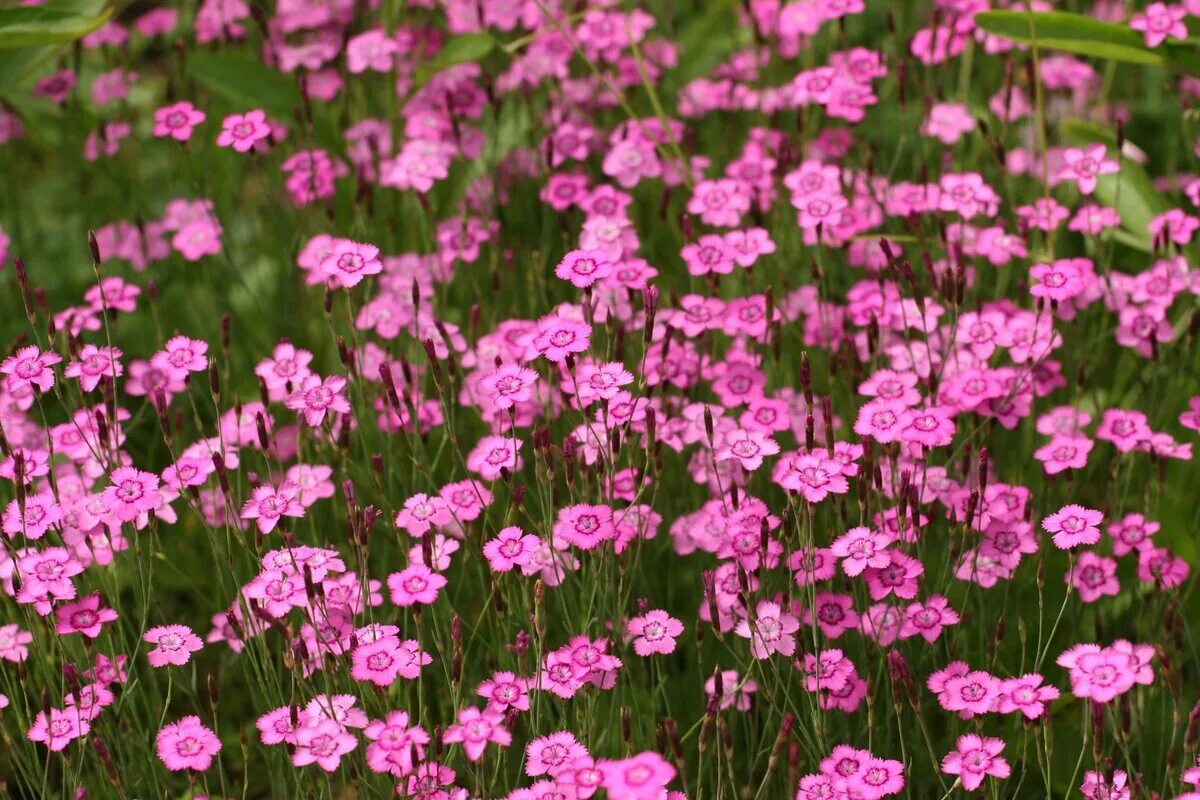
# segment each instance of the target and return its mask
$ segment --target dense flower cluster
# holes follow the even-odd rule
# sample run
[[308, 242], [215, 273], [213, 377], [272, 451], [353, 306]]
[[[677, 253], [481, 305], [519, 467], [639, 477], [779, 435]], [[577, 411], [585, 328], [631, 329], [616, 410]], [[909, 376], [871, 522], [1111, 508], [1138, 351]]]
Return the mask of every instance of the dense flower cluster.
[[[1, 776], [23, 796], [396, 796], [413, 800], [663, 800], [788, 797], [811, 800], [1082, 794], [1088, 800], [1200, 797], [1200, 659], [1195, 648], [1193, 441], [1199, 432], [1200, 178], [1182, 171], [1200, 147], [1161, 135], [1193, 120], [1161, 99], [1200, 100], [1200, 69], [1183, 49], [1200, 4], [1088, 2], [1082, 30], [1105, 30], [1109, 55], [1180, 68], [1185, 78], [1139, 70], [1133, 88], [1058, 35], [1027, 43], [1021, 26], [1072, 23], [1041, 4], [935, 0], [905, 10], [863, 0], [749, 0], [743, 4], [436, 0], [389, 3], [205, 0], [186, 9], [136, 7], [81, 28], [76, 58], [42, 63], [13, 102], [0, 84], [0, 170], [30, 176], [52, 151], [82, 171], [91, 264], [59, 273], [44, 263], [34, 210], [0, 203], [0, 262], [12, 290], [0, 371], [0, 680]], [[52, 0], [28, 22], [76, 17]], [[1001, 36], [984, 14], [1017, 23]]]

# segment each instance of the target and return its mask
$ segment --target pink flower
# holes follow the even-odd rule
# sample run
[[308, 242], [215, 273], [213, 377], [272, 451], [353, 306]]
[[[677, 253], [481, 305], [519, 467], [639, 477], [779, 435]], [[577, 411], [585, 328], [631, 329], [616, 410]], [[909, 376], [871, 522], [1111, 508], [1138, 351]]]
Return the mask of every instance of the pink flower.
[[65, 709], [49, 708], [49, 719], [45, 710], [38, 712], [31, 727], [26, 734], [30, 741], [43, 744], [52, 752], [62, 751], [73, 739], [86, 737], [90, 729], [90, 723], [81, 709], [77, 707], [69, 707]]
[[250, 499], [246, 501], [241, 512], [241, 519], [254, 519], [260, 532], [264, 534], [272, 532], [282, 517], [303, 518], [306, 508], [296, 499], [300, 488], [292, 482], [285, 481], [277, 488], [265, 484], [256, 487], [253, 491]]
[[558, 316], [550, 315], [539, 320], [536, 333], [532, 342], [533, 350], [555, 364], [566, 360], [572, 354], [586, 352], [590, 346], [590, 329], [588, 325]]
[[1029, 271], [1031, 285], [1029, 291], [1031, 296], [1045, 298], [1049, 300], [1062, 301], [1068, 300], [1080, 294], [1085, 288], [1081, 274], [1073, 259], [1059, 259], [1050, 264], [1034, 264]]
[[714, 701], [721, 710], [735, 708], [739, 711], [747, 711], [751, 706], [751, 695], [758, 689], [757, 685], [752, 679], [740, 680], [737, 670], [724, 670], [707, 679], [704, 686], [705, 693]]
[[285, 405], [289, 408], [301, 412], [307, 424], [312, 427], [320, 426], [328, 411], [344, 414], [349, 414], [351, 410], [350, 403], [343, 393], [346, 386], [346, 379], [340, 376], [330, 376], [323, 379], [318, 375], [310, 374], [300, 382], [298, 388], [287, 397]]
[[447, 744], [457, 743], [462, 745], [468, 759], [472, 761], [479, 761], [489, 743], [494, 743], [506, 748], [512, 742], [512, 736], [504, 726], [504, 718], [501, 713], [488, 709], [482, 710], [472, 707], [459, 710], [456, 724], [448, 726], [443, 736], [443, 742]]
[[1000, 692], [997, 703], [997, 710], [1002, 714], [1014, 713], [1018, 711], [1028, 719], [1035, 719], [1045, 714], [1047, 704], [1061, 696], [1059, 690], [1053, 686], [1043, 685], [1043, 677], [1035, 672], [1023, 676], [1004, 680], [1000, 686]]
[[331, 719], [322, 719], [299, 727], [295, 732], [295, 747], [292, 754], [292, 762], [295, 767], [304, 766], [315, 763], [327, 772], [332, 773], [338, 769], [342, 756], [354, 750], [358, 744], [357, 738], [336, 721]]
[[960, 620], [959, 614], [949, 606], [949, 601], [942, 595], [932, 595], [925, 603], [915, 602], [905, 608], [900, 638], [906, 639], [919, 635], [930, 643], [934, 642], [941, 633], [944, 627], [957, 624]]
[[533, 395], [533, 387], [540, 376], [533, 369], [510, 363], [502, 365], [482, 378], [479, 383], [480, 391], [491, 398], [494, 407], [503, 410], [511, 409], [515, 404], [529, 401]]
[[186, 141], [192, 136], [193, 128], [206, 120], [206, 114], [193, 106], [190, 102], [182, 101], [155, 110], [154, 115], [155, 122], [152, 133], [156, 137], [161, 138], [169, 136], [178, 141]]
[[103, 624], [118, 619], [118, 613], [110, 608], [101, 608], [101, 598], [98, 592], [77, 601], [62, 604], [55, 609], [56, 619], [55, 631], [60, 634], [79, 633], [89, 639], [96, 639], [100, 634]]
[[651, 610], [645, 614], [631, 619], [626, 623], [626, 633], [634, 637], [633, 646], [636, 653], [644, 657], [654, 653], [668, 654], [674, 651], [676, 645], [675, 638], [683, 632], [684, 626], [681, 621], [670, 616], [665, 610]]
[[420, 492], [407, 499], [402, 510], [397, 513], [395, 520], [397, 527], [404, 528], [411, 536], [422, 537], [433, 528], [448, 525], [454, 520], [448, 504], [439, 496], [430, 496]]
[[746, 471], [757, 470], [762, 464], [765, 457], [780, 453], [779, 445], [762, 431], [737, 428], [717, 438], [719, 443], [714, 447], [714, 456], [717, 462], [737, 460]]
[[834, 540], [830, 546], [830, 552], [841, 560], [841, 566], [846, 575], [853, 577], [859, 575], [868, 567], [882, 568], [888, 566], [890, 559], [887, 549], [892, 541], [890, 537], [881, 533], [877, 533], [866, 527], [858, 526], [851, 529]]
[[1098, 703], [1107, 703], [1131, 689], [1137, 681], [1140, 665], [1131, 652], [1120, 650], [1113, 646], [1103, 648], [1093, 644], [1080, 644], [1066, 651], [1057, 658], [1056, 663], [1068, 669], [1072, 692], [1075, 697], [1090, 699]]
[[402, 608], [416, 604], [431, 604], [436, 600], [439, 590], [447, 584], [447, 579], [424, 565], [413, 565], [400, 572], [389, 574], [387, 582], [391, 595], [391, 601]]
[[143, 637], [143, 640], [157, 646], [146, 654], [149, 662], [153, 667], [160, 668], [168, 665], [181, 666], [189, 661], [192, 653], [199, 651], [203, 645], [201, 639], [186, 625], [170, 625], [151, 628]]
[[120, 362], [122, 351], [114, 347], [85, 344], [80, 350], [76, 360], [70, 361], [64, 370], [64, 376], [78, 378], [82, 392], [92, 392], [104, 378], [108, 378], [114, 381], [123, 374], [124, 370]]
[[213, 731], [204, 725], [197, 716], [188, 716], [162, 727], [156, 738], [156, 751], [160, 759], [169, 770], [176, 771], [187, 769], [203, 772], [211, 766], [213, 758], [221, 749], [221, 743]]
[[615, 539], [616, 531], [613, 525], [613, 513], [611, 507], [602, 505], [576, 504], [559, 509], [552, 533], [555, 546], [564, 549], [568, 546], [574, 546], [586, 551], [594, 549], [603, 542]]
[[1130, 28], [1142, 32], [1146, 46], [1152, 48], [1157, 47], [1169, 38], [1178, 40], [1187, 39], [1188, 30], [1184, 20], [1188, 12], [1183, 6], [1169, 5], [1159, 2], [1153, 2], [1146, 6], [1143, 12], [1135, 15], [1129, 22]]
[[1098, 526], [1104, 518], [1101, 512], [1076, 505], [1067, 505], [1042, 520], [1042, 528], [1053, 535], [1053, 542], [1059, 549], [1070, 550], [1080, 545], [1095, 545], [1100, 539], [1101, 534]]
[[559, 278], [570, 283], [577, 288], [586, 289], [598, 280], [607, 277], [613, 270], [615, 266], [604, 251], [598, 250], [572, 250], [566, 254], [555, 268], [555, 275]]
[[410, 774], [414, 768], [414, 758], [419, 762], [425, 758], [425, 746], [430, 743], [430, 736], [424, 728], [409, 724], [409, 715], [403, 710], [389, 712], [385, 719], [371, 721], [363, 731], [369, 742], [366, 752], [366, 760], [369, 768], [376, 773], [386, 773], [399, 777]]
[[937, 103], [931, 107], [920, 131], [923, 136], [936, 138], [946, 145], [951, 145], [955, 143], [965, 134], [969, 133], [975, 129], [976, 124], [974, 119], [965, 105], [956, 103]]
[[647, 751], [630, 758], [615, 761], [601, 760], [597, 765], [602, 774], [602, 785], [611, 800], [659, 800], [665, 797], [665, 787], [676, 776], [676, 769], [656, 753]]
[[988, 775], [1001, 779], [1007, 778], [1011, 772], [1009, 764], [1000, 754], [1006, 746], [1002, 740], [995, 738], [983, 738], [974, 734], [967, 734], [957, 738], [957, 749], [947, 754], [942, 760], [941, 769], [943, 773], [957, 776], [964, 789], [971, 791], [978, 789]]
[[786, 490], [799, 492], [809, 503], [816, 503], [823, 500], [830, 494], [844, 494], [849, 491], [849, 485], [842, 471], [841, 464], [835, 460], [812, 454], [805, 454], [779, 460], [773, 470], [772, 479]]
[[1135, 449], [1143, 442], [1149, 439], [1152, 434], [1145, 413], [1136, 410], [1108, 409], [1104, 412], [1096, 432], [1097, 439], [1111, 442], [1119, 452], [1126, 453]]
[[28, 646], [33, 640], [32, 634], [22, 630], [15, 624], [0, 625], [0, 659], [18, 663], [25, 661], [28, 657]]
[[795, 633], [799, 628], [800, 622], [794, 615], [784, 612], [778, 604], [770, 601], [758, 601], [753, 617], [744, 617], [738, 621], [735, 630], [738, 635], [751, 640], [751, 651], [756, 659], [765, 659], [776, 653], [789, 657], [795, 653], [796, 640]]
[[1059, 181], [1074, 180], [1082, 194], [1093, 194], [1097, 184], [1097, 176], [1105, 174], [1113, 174], [1119, 171], [1118, 162], [1105, 158], [1106, 146], [1102, 143], [1095, 143], [1082, 148], [1066, 148], [1062, 154], [1063, 163], [1055, 177]]
[[525, 534], [518, 526], [509, 526], [498, 531], [497, 535], [484, 544], [483, 552], [489, 563], [490, 568], [495, 572], [507, 572], [516, 567], [523, 567], [530, 564], [541, 540], [534, 534]]
[[0, 364], [0, 373], [8, 376], [5, 381], [5, 385], [9, 392], [16, 392], [32, 385], [40, 394], [49, 391], [55, 383], [55, 376], [52, 366], [63, 361], [60, 355], [49, 351], [43, 352], [36, 346], [32, 345], [18, 349], [15, 354], [4, 359]]
[[530, 682], [527, 678], [516, 676], [513, 672], [495, 672], [490, 679], [482, 681], [478, 686], [476, 691], [477, 695], [486, 699], [488, 703], [488, 709], [500, 713], [505, 713], [510, 709], [527, 712], [530, 708], [529, 696]]
[[432, 656], [420, 650], [418, 641], [412, 640], [399, 641], [395, 636], [385, 636], [374, 641], [361, 644], [355, 648], [352, 654], [351, 676], [356, 680], [369, 681], [380, 687], [390, 686], [398, 678], [413, 680], [419, 676], [422, 667], [432, 663]]
[[889, 443], [898, 439], [904, 430], [907, 420], [907, 406], [898, 400], [879, 398], [868, 402], [861, 407], [853, 427], [858, 436], [869, 437], [880, 443]]
[[518, 452], [523, 443], [518, 439], [493, 435], [482, 438], [467, 456], [467, 467], [487, 481], [499, 478], [503, 469], [511, 473], [522, 468], [524, 462]]
[[1082, 552], [1064, 577], [1067, 584], [1074, 587], [1078, 592], [1081, 600], [1085, 603], [1094, 602], [1103, 596], [1117, 596], [1120, 590], [1120, 586], [1116, 576], [1117, 562], [1113, 559], [1101, 556], [1091, 551]]
[[254, 109], [242, 115], [236, 114], [228, 116], [222, 121], [222, 130], [217, 139], [217, 144], [222, 147], [232, 147], [235, 151], [243, 153], [249, 151], [257, 142], [267, 139], [271, 134], [271, 127], [267, 124], [265, 112], [260, 109]]
[[1042, 463], [1047, 475], [1053, 475], [1069, 469], [1081, 469], [1086, 466], [1088, 456], [1094, 445], [1090, 438], [1076, 433], [1068, 433], [1054, 436], [1051, 441], [1034, 452], [1034, 457]]
[[162, 495], [159, 489], [159, 478], [155, 474], [138, 470], [132, 467], [120, 467], [112, 472], [110, 476], [111, 485], [102, 491], [101, 501], [106, 511], [121, 522], [132, 522], [141, 515], [157, 509], [162, 503]]
[[332, 246], [318, 265], [320, 271], [331, 278], [341, 287], [350, 288], [357, 285], [367, 276], [377, 274], [383, 271], [383, 264], [379, 257], [379, 248], [370, 244], [356, 242], [346, 239], [338, 238], [333, 240]]
[[962, 719], [969, 719], [990, 712], [999, 694], [1000, 681], [986, 671], [978, 670], [948, 676], [941, 685], [940, 691], [935, 689], [934, 678], [938, 673], [930, 677], [930, 689], [937, 691], [939, 703], [944, 710], [956, 712]]
[[42, 492], [35, 495], [24, 497], [24, 510], [17, 498], [10, 501], [3, 516], [3, 531], [11, 538], [20, 534], [31, 540], [41, 539], [51, 528], [59, 524], [63, 518], [62, 509], [50, 492]]

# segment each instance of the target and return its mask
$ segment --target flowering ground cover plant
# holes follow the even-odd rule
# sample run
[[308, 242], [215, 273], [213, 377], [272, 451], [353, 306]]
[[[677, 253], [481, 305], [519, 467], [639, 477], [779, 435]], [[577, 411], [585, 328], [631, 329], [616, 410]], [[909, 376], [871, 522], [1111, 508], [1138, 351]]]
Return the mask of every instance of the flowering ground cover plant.
[[406, 0], [206, 0], [185, 4], [51, 0], [0, 8], [0, 341], [0, 788], [14, 798], [406, 798], [410, 800], [878, 800], [882, 798], [1200, 798], [1200, 665], [1195, 440], [1200, 431], [1200, 248], [1199, 3], [804, 0]]

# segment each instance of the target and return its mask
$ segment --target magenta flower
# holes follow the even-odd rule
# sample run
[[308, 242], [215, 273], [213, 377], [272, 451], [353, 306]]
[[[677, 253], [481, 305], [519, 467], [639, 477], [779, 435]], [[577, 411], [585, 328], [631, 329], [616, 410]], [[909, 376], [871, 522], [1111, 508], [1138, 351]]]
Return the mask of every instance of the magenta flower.
[[340, 376], [330, 376], [323, 379], [318, 375], [310, 374], [303, 379], [295, 390], [287, 398], [285, 404], [288, 408], [298, 411], [302, 414], [306, 423], [311, 427], [319, 427], [324, 420], [327, 412], [346, 414], [351, 412], [350, 403], [343, 393], [346, 386], [346, 379]]
[[61, 508], [50, 492], [42, 492], [35, 495], [25, 497], [23, 511], [19, 499], [10, 500], [3, 516], [2, 529], [11, 538], [21, 535], [30, 540], [39, 540], [53, 527], [60, 524], [64, 516]]
[[443, 736], [443, 744], [461, 744], [468, 759], [473, 762], [481, 759], [488, 744], [494, 743], [506, 748], [512, 742], [512, 736], [504, 725], [504, 715], [492, 710], [470, 707], [459, 710], [457, 717], [457, 722], [448, 726]]
[[33, 640], [32, 634], [22, 630], [15, 624], [0, 625], [0, 659], [18, 663], [25, 661], [28, 657], [28, 646]]
[[772, 480], [786, 490], [798, 492], [810, 503], [816, 503], [823, 500], [830, 494], [844, 494], [849, 491], [849, 485], [838, 461], [813, 454], [803, 454], [790, 457], [786, 457], [777, 462], [772, 474]]
[[572, 354], [586, 352], [590, 346], [590, 327], [583, 323], [557, 316], [548, 316], [538, 321], [537, 332], [532, 341], [533, 350], [551, 362], [558, 363], [565, 361]]
[[831, 554], [840, 559], [842, 568], [846, 575], [853, 577], [859, 575], [868, 567], [881, 568], [887, 567], [890, 562], [888, 548], [892, 541], [890, 537], [884, 534], [875, 532], [866, 527], [859, 526], [852, 528], [834, 540], [829, 547]]
[[796, 645], [796, 632], [801, 624], [795, 616], [782, 610], [779, 604], [765, 600], [758, 602], [753, 616], [744, 617], [738, 621], [735, 630], [738, 635], [751, 640], [751, 652], [756, 659], [765, 659], [776, 653], [789, 657], [794, 654]]
[[1100, 539], [1101, 534], [1098, 526], [1102, 521], [1104, 516], [1101, 512], [1076, 505], [1068, 505], [1041, 520], [1043, 529], [1052, 534], [1055, 546], [1063, 550], [1070, 550], [1080, 545], [1095, 545]]
[[96, 639], [100, 634], [103, 624], [118, 619], [118, 613], [110, 608], [101, 608], [101, 595], [97, 592], [89, 595], [80, 600], [59, 605], [55, 610], [56, 619], [55, 632], [61, 634], [78, 633], [89, 639]]
[[102, 491], [101, 500], [105, 510], [120, 522], [132, 522], [141, 515], [157, 509], [162, 503], [162, 495], [159, 489], [159, 478], [155, 474], [141, 471], [131, 467], [120, 467], [112, 472], [110, 476], [111, 485]]
[[272, 532], [282, 517], [302, 518], [305, 512], [304, 506], [298, 500], [299, 487], [295, 484], [285, 480], [278, 488], [267, 485], [260, 485], [253, 490], [251, 497], [243, 506], [241, 513], [241, 519], [255, 519], [259, 531], [264, 534]]
[[683, 632], [684, 626], [681, 621], [670, 616], [665, 610], [652, 610], [643, 615], [632, 618], [626, 623], [626, 633], [633, 638], [634, 651], [640, 656], [645, 657], [655, 653], [668, 654], [674, 651], [676, 644], [675, 638]]
[[362, 644], [355, 648], [352, 654], [351, 676], [356, 680], [369, 681], [380, 687], [390, 686], [398, 678], [412, 680], [418, 677], [422, 667], [432, 663], [432, 657], [419, 649], [419, 644], [414, 640], [401, 641], [392, 636], [386, 636], [371, 642]]
[[1064, 576], [1066, 584], [1075, 588], [1084, 603], [1092, 603], [1104, 596], [1118, 596], [1120, 589], [1120, 585], [1116, 576], [1117, 562], [1113, 559], [1099, 555], [1090, 551], [1083, 551]]
[[147, 631], [143, 637], [144, 641], [156, 645], [154, 649], [147, 652], [147, 659], [153, 667], [160, 668], [168, 665], [181, 666], [189, 662], [192, 653], [199, 651], [204, 646], [201, 640], [188, 626], [182, 625], [157, 626]]
[[379, 257], [379, 248], [370, 244], [356, 242], [346, 239], [336, 238], [318, 266], [320, 271], [344, 288], [356, 287], [366, 276], [377, 274], [383, 271], [383, 265]]
[[577, 288], [585, 289], [593, 285], [596, 281], [606, 277], [612, 273], [615, 265], [609, 258], [606, 252], [599, 250], [572, 250], [567, 253], [555, 268], [555, 275], [559, 278], [570, 283]]
[[493, 572], [507, 572], [517, 567], [523, 567], [530, 564], [541, 540], [536, 535], [524, 533], [520, 527], [509, 526], [498, 531], [497, 535], [484, 544], [483, 551]]
[[55, 375], [52, 366], [63, 361], [60, 355], [49, 351], [43, 352], [36, 346], [31, 345], [19, 349], [12, 355], [0, 362], [0, 373], [8, 376], [5, 381], [6, 388], [13, 393], [31, 386], [41, 393], [49, 392], [55, 382]]
[[1102, 143], [1095, 143], [1082, 148], [1066, 148], [1062, 155], [1063, 164], [1055, 176], [1057, 181], [1074, 181], [1082, 194], [1089, 195], [1093, 193], [1097, 184], [1097, 176], [1105, 174], [1113, 174], [1119, 171], [1118, 161], [1106, 158], [1106, 146]]
[[1048, 703], [1058, 698], [1061, 694], [1055, 686], [1043, 685], [1044, 678], [1040, 674], [1033, 673], [1002, 681], [996, 710], [1003, 714], [1019, 712], [1028, 719], [1035, 719], [1045, 714]]
[[271, 134], [271, 127], [267, 124], [265, 112], [260, 109], [255, 109], [242, 114], [236, 114], [228, 116], [222, 121], [222, 130], [217, 139], [217, 144], [222, 147], [231, 147], [236, 151], [242, 153], [247, 152], [259, 142], [268, 138]]
[[1001, 755], [1005, 746], [1002, 740], [995, 738], [983, 738], [973, 733], [958, 737], [956, 750], [949, 753], [942, 760], [941, 769], [943, 773], [957, 776], [966, 791], [976, 791], [988, 775], [1001, 779], [1007, 778], [1011, 771], [1009, 764]]
[[190, 102], [182, 101], [155, 110], [154, 115], [155, 122], [152, 133], [155, 137], [161, 138], [169, 136], [178, 141], [187, 141], [191, 136], [194, 128], [206, 120], [206, 114], [193, 106]]
[[533, 369], [510, 363], [501, 366], [483, 376], [479, 383], [480, 391], [491, 399], [492, 404], [496, 409], [507, 410], [517, 404], [529, 401], [533, 396], [533, 388], [539, 377]]
[[1133, 16], [1129, 23], [1130, 28], [1142, 32], [1146, 46], [1156, 48], [1169, 38], [1178, 40], [1187, 39], [1188, 30], [1184, 20], [1189, 12], [1183, 6], [1166, 4], [1161, 2], [1153, 2], [1146, 6], [1143, 12]]
[[27, 733], [27, 738], [33, 742], [43, 744], [52, 752], [61, 751], [75, 739], [87, 736], [90, 730], [90, 722], [79, 707], [69, 707], [65, 709], [49, 708], [49, 718], [45, 710], [38, 712], [31, 727]]
[[390, 574], [387, 580], [392, 602], [401, 607], [405, 607], [417, 604], [431, 604], [436, 600], [439, 590], [447, 584], [447, 579], [424, 565], [417, 564], [409, 567], [400, 572]]
[[510, 672], [503, 671], [494, 673], [492, 677], [479, 683], [475, 694], [487, 700], [487, 709], [500, 713], [505, 713], [512, 709], [518, 711], [526, 711], [530, 710], [529, 691], [531, 684], [530, 680]]
[[1054, 436], [1051, 441], [1034, 452], [1034, 457], [1043, 463], [1043, 467], [1048, 475], [1053, 475], [1069, 469], [1081, 469], [1086, 466], [1088, 457], [1094, 445], [1091, 439], [1080, 434], [1068, 433]]
[[156, 751], [160, 759], [169, 770], [176, 771], [187, 769], [202, 772], [210, 767], [214, 757], [221, 749], [221, 743], [213, 731], [205, 726], [197, 716], [188, 716], [162, 727], [156, 738]]
[[80, 350], [76, 359], [68, 363], [64, 371], [64, 376], [79, 379], [81, 391], [92, 392], [103, 379], [108, 378], [114, 380], [125, 372], [120, 362], [122, 352], [119, 348], [104, 346], [100, 347], [86, 343]]
[[657, 753], [647, 751], [627, 759], [612, 761], [602, 760], [597, 764], [602, 774], [602, 785], [611, 800], [653, 800], [666, 796], [665, 787], [676, 776], [676, 769]]
[[771, 438], [761, 431], [742, 428], [737, 428], [719, 437], [714, 447], [714, 458], [719, 462], [737, 460], [746, 471], [754, 471], [761, 466], [765, 457], [780, 453], [779, 445]]
[[430, 736], [423, 727], [410, 725], [408, 712], [399, 710], [390, 712], [383, 720], [372, 720], [363, 731], [369, 742], [366, 752], [366, 762], [373, 772], [390, 774], [398, 778], [412, 773], [416, 762], [424, 761], [425, 755], [425, 746], [430, 743]]
[[949, 606], [949, 601], [942, 595], [933, 595], [923, 603], [915, 602], [905, 608], [900, 638], [905, 639], [919, 635], [930, 643], [934, 642], [940, 635], [944, 627], [957, 624], [960, 620], [959, 614]]
[[354, 750], [358, 744], [357, 738], [336, 721], [331, 719], [321, 719], [299, 727], [295, 733], [295, 746], [291, 756], [293, 765], [299, 767], [315, 763], [326, 772], [332, 773], [338, 769], [342, 756]]

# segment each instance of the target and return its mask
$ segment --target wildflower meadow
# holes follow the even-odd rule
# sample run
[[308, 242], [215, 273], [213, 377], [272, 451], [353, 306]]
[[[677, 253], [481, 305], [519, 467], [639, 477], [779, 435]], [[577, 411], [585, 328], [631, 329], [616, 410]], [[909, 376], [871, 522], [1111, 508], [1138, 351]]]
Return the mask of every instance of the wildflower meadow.
[[6, 0], [0, 9], [0, 790], [2, 798], [433, 800], [1028, 800], [1200, 800], [1200, 474], [1193, 453], [1200, 431], [1200, 1], [1041, 0]]

